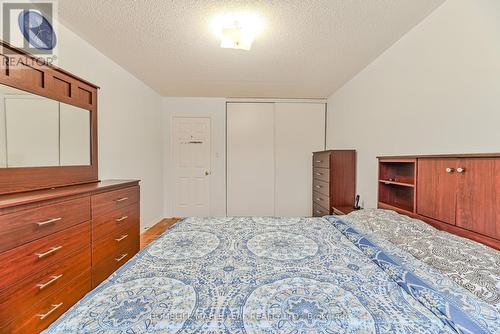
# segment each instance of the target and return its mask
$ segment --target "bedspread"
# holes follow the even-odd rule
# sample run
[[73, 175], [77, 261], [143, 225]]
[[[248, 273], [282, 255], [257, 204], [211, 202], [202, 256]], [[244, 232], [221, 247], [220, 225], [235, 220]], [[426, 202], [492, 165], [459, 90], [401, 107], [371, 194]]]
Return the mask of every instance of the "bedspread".
[[448, 281], [443, 286], [440, 278], [428, 282], [406, 266], [417, 258], [392, 257], [401, 250], [383, 250], [366, 236], [338, 218], [311, 218], [230, 217], [226, 218], [188, 218], [178, 223], [126, 264], [69, 310], [47, 329], [47, 333], [319, 333], [498, 333], [499, 317], [494, 307], [469, 293], [464, 299], [460, 297], [461, 290], [452, 290]]
[[347, 223], [368, 236], [386, 249], [397, 248], [401, 250], [403, 254], [408, 253], [437, 271], [442, 273], [450, 279], [479, 298], [500, 310], [500, 252], [476, 242], [437, 229], [417, 219], [413, 219], [390, 210], [368, 209], [351, 213], [343, 218]]

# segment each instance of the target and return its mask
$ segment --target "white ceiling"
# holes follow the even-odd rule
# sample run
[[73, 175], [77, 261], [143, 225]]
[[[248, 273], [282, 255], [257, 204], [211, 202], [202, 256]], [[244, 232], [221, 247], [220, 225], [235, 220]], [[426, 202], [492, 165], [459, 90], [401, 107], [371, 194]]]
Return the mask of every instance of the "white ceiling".
[[[162, 95], [167, 96], [267, 97], [294, 98], [323, 98], [329, 96], [440, 5], [444, 0], [271, 0], [264, 1], [210, 0], [59, 0], [59, 17], [64, 24]], [[255, 42], [251, 51], [221, 49], [210, 28], [210, 22], [215, 15], [233, 11], [250, 11], [260, 13], [264, 19], [265, 29]]]

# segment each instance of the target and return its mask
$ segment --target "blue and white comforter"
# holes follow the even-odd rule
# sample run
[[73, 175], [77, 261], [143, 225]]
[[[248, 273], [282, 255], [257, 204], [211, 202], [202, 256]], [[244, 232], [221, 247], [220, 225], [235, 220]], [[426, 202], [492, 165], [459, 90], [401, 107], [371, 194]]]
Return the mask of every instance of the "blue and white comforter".
[[135, 257], [68, 311], [48, 329], [46, 333], [294, 333], [500, 333], [500, 319], [496, 308], [467, 292], [439, 273], [423, 278], [413, 270], [422, 270], [421, 262], [397, 249], [382, 249], [366, 236], [336, 217], [322, 218], [255, 218], [189, 218], [177, 224]]

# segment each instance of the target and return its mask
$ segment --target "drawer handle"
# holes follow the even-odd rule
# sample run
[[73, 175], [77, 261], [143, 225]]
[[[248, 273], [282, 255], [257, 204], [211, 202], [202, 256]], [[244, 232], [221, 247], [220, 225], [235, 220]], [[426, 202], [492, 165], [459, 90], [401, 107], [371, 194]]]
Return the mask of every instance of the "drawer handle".
[[323, 199], [321, 198], [316, 198], [317, 201], [323, 201]]
[[321, 176], [324, 174], [322, 173], [317, 172], [316, 174], [317, 176]]
[[114, 201], [118, 203], [121, 202], [128, 200], [128, 197], [121, 197], [123, 198], [119, 198]]
[[120, 222], [125, 220], [128, 219], [128, 216], [123, 216], [123, 217], [115, 219], [116, 222]]
[[316, 185], [316, 188], [322, 188], [322, 186], [318, 185]]
[[321, 215], [322, 211], [320, 210], [316, 210], [316, 213], [320, 213]]
[[57, 217], [59, 218], [54, 218], [44, 221], [35, 223], [40, 227], [42, 227], [56, 222], [62, 220], [62, 217]]
[[35, 255], [39, 258], [37, 259], [41, 259], [52, 254], [61, 249], [62, 249], [62, 246], [56, 246], [58, 247], [53, 247], [49, 250], [43, 253], [35, 253]]
[[64, 274], [59, 274], [61, 275], [51, 276], [51, 280], [47, 281], [49, 282], [43, 283], [37, 284], [37, 285], [41, 291], [42, 290], [53, 283], [60, 279], [63, 275]]
[[114, 239], [118, 242], [119, 242], [127, 238], [129, 236], [126, 234], [124, 236], [123, 234], [120, 238]]
[[64, 304], [62, 302], [58, 304], [52, 304], [52, 309], [47, 312], [48, 313], [42, 314], [38, 314], [37, 316], [42, 320], [44, 319], [55, 311]]
[[126, 253], [122, 254], [119, 258], [115, 258], [115, 261], [118, 262], [122, 261], [122, 260], [129, 254]]
[[320, 160], [316, 160], [316, 163], [322, 163], [324, 161]]

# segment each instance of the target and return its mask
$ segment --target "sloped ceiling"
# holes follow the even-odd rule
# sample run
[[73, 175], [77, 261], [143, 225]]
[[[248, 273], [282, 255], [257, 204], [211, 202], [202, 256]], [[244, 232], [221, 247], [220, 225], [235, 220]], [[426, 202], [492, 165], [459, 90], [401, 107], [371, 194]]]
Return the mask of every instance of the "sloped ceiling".
[[[162, 95], [170, 96], [263, 97], [296, 98], [323, 98], [329, 96], [439, 6], [444, 0], [290, 0], [275, 1], [183, 0], [58, 0], [59, 16], [62, 23]], [[210, 22], [215, 15], [234, 11], [249, 11], [258, 13], [264, 18], [265, 30], [256, 40], [251, 51], [221, 49], [216, 38], [210, 29]]]

